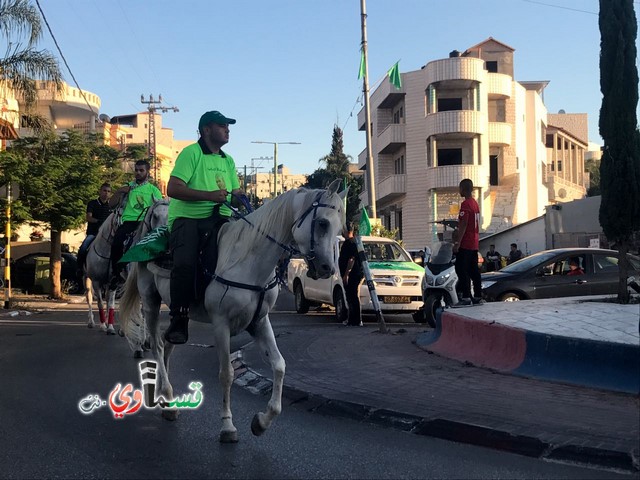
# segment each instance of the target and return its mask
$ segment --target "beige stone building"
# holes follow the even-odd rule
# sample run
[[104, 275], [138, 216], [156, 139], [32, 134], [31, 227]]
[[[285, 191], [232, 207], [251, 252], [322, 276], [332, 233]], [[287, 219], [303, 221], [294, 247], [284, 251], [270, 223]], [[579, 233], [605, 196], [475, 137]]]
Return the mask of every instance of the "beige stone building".
[[[402, 74], [402, 88], [398, 89], [385, 80], [371, 95], [372, 142], [377, 212], [384, 226], [398, 229], [407, 248], [416, 249], [436, 242], [438, 229], [433, 221], [456, 217], [461, 199], [458, 193], [458, 183], [464, 178], [472, 179], [481, 212], [481, 233], [494, 233], [539, 216], [550, 203], [570, 201], [585, 196], [588, 179], [584, 172], [584, 156], [588, 143], [587, 114], [548, 114], [542, 97], [548, 81], [517, 82], [514, 78], [514, 49], [490, 37], [485, 41], [462, 52], [452, 51], [448, 58], [431, 61], [419, 70]], [[365, 113], [363, 108], [358, 115], [358, 128], [365, 131]], [[367, 149], [358, 156], [359, 168], [366, 169]], [[361, 198], [367, 205], [369, 176], [365, 175], [365, 191]]]
[[[149, 115], [147, 111], [129, 115], [123, 115], [110, 118], [105, 115], [98, 115], [101, 104], [99, 95], [64, 84], [61, 91], [56, 92], [48, 82], [37, 82], [38, 98], [35, 112], [50, 122], [56, 131], [62, 132], [68, 129], [72, 129], [89, 132], [94, 131], [103, 135], [105, 144], [120, 150], [134, 144], [147, 146], [149, 135]], [[173, 130], [162, 126], [162, 114], [155, 113], [157, 169], [151, 170], [162, 192], [166, 195], [166, 184], [177, 156], [184, 147], [196, 140], [177, 140], [173, 138]], [[0, 149], [6, 148], [7, 142], [33, 134], [33, 130], [25, 126], [22, 117], [25, 109], [20, 99], [9, 89], [0, 84]], [[70, 245], [73, 250], [82, 242], [84, 228], [77, 231], [63, 232], [61, 241]], [[32, 227], [25, 226], [17, 231], [20, 240], [27, 240]], [[44, 225], [38, 229], [43, 231], [46, 239], [50, 236]], [[122, 167], [132, 170], [132, 166], [125, 162]]]
[[[252, 175], [247, 175], [247, 179], [246, 192], [251, 198], [256, 197], [261, 199], [272, 198], [274, 190], [274, 177], [272, 168], [271, 172], [258, 173], [258, 171]], [[301, 187], [307, 180], [307, 175], [301, 174], [291, 174], [289, 168], [281, 164], [277, 170], [277, 182], [276, 186], [278, 194], [282, 193], [291, 189]]]

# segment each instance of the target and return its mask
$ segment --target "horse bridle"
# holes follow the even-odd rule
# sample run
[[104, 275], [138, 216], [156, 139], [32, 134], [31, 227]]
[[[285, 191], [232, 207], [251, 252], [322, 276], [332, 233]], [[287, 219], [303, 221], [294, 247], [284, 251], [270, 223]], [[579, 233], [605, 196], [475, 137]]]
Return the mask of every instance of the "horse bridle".
[[[268, 234], [261, 232], [266, 238], [280, 247], [291, 255], [301, 255], [311, 267], [311, 263], [315, 258], [315, 229], [317, 218], [317, 212], [319, 208], [329, 208], [336, 210], [336, 206], [319, 202], [325, 192], [324, 191], [319, 193], [314, 201], [301, 215], [298, 219], [294, 221], [294, 226], [292, 230], [296, 228], [301, 228], [302, 224], [310, 213], [313, 212], [311, 227], [311, 237], [310, 250], [308, 254], [304, 254], [296, 248], [289, 245], [285, 245]], [[224, 204], [231, 209], [236, 217], [246, 222], [255, 229], [255, 226], [229, 202], [224, 201]]]

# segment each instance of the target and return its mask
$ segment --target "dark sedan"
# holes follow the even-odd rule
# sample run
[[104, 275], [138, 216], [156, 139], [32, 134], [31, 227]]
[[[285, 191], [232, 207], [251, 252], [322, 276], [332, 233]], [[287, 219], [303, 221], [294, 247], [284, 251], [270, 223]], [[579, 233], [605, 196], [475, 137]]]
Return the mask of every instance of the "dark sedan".
[[[43, 286], [35, 283], [36, 262], [36, 258], [48, 258], [49, 254], [37, 253], [31, 253], [11, 262], [11, 288], [21, 289], [27, 293], [43, 293]], [[78, 293], [80, 291], [79, 284], [76, 274], [76, 267], [77, 263], [75, 254], [64, 252], [61, 255], [61, 280], [63, 287], [67, 289], [70, 294]]]
[[[543, 251], [524, 258], [496, 272], [482, 274], [483, 295], [487, 301], [513, 301], [532, 299], [593, 295], [617, 294], [618, 286], [618, 264], [619, 252], [611, 250], [586, 248], [567, 248]], [[637, 281], [640, 277], [640, 258], [629, 255], [630, 265], [629, 276], [634, 276]]]

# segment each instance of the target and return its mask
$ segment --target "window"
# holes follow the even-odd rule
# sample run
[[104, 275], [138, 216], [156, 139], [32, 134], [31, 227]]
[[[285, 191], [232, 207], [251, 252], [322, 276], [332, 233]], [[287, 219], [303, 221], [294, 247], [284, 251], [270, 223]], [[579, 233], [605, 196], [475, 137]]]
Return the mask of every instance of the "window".
[[462, 149], [458, 148], [459, 149], [438, 149], [437, 166], [458, 165], [462, 165]]
[[404, 122], [402, 122], [403, 116], [403, 108], [401, 107], [393, 113], [393, 123], [395, 124], [399, 124]]
[[488, 72], [493, 73], [498, 73], [498, 62], [496, 61], [486, 61], [486, 68]]
[[603, 255], [594, 255], [594, 264], [596, 273], [609, 273], [618, 271], [618, 260], [616, 257]]
[[554, 138], [553, 134], [547, 134], [546, 137], [546, 141], [545, 146], [548, 148], [553, 148], [554, 142], [553, 138]]
[[437, 100], [438, 112], [458, 110], [462, 110], [462, 98], [441, 98]]
[[394, 162], [394, 174], [398, 175], [399, 174], [404, 174], [406, 173], [405, 168], [405, 160], [404, 155], [401, 155], [395, 159]]

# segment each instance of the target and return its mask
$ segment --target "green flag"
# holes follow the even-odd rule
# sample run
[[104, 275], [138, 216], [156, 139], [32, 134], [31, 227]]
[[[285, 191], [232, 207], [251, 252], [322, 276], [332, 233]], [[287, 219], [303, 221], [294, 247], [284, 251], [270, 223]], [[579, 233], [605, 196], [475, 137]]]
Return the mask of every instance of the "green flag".
[[137, 262], [148, 261], [158, 257], [168, 249], [169, 236], [170, 234], [167, 224], [148, 232], [138, 243], [133, 246], [124, 254], [119, 262]]
[[362, 212], [358, 232], [360, 236], [367, 236], [371, 234], [371, 226], [366, 207], [362, 208]]
[[361, 48], [361, 57], [359, 71], [358, 75], [358, 79], [360, 79], [364, 78], [366, 72], [365, 61], [364, 52]]
[[399, 70], [399, 61], [394, 64], [395, 65], [390, 68], [387, 73], [389, 78], [390, 83], [394, 85], [398, 90], [402, 87], [401, 76]]

